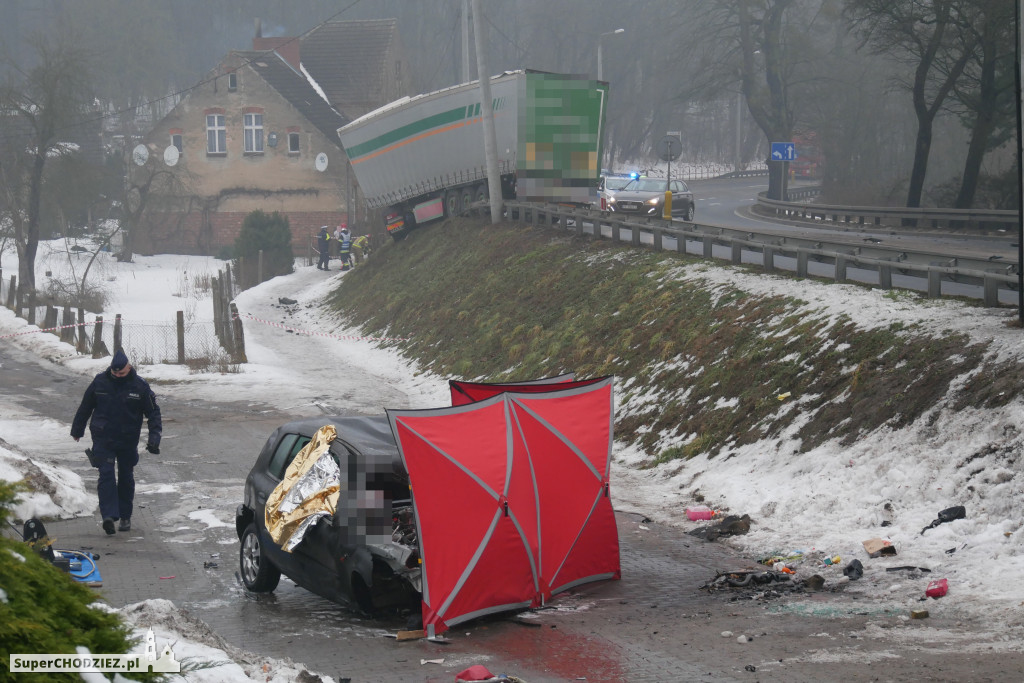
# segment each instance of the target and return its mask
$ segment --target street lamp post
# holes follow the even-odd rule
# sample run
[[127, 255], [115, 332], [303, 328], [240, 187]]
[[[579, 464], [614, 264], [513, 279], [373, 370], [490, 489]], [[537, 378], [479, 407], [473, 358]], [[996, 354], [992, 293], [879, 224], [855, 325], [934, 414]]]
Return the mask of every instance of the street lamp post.
[[597, 80], [599, 81], [603, 80], [602, 57], [602, 37], [624, 33], [623, 27], [612, 31], [600, 34], [598, 41], [597, 58]]

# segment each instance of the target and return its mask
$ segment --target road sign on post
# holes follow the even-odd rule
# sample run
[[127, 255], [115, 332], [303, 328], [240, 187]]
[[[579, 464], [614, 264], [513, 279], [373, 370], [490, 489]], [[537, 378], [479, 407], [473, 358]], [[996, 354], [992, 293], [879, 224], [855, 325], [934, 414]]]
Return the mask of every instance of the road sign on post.
[[798, 157], [794, 142], [771, 142], [771, 161], [793, 161]]

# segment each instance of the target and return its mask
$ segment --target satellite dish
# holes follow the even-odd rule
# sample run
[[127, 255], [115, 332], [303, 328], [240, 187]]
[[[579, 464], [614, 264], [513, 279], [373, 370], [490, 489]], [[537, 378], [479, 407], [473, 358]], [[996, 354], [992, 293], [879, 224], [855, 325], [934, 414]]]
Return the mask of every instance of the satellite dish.
[[321, 152], [315, 158], [315, 167], [317, 171], [321, 172], [325, 171], [328, 166], [328, 158], [325, 153]]
[[143, 144], [139, 144], [133, 149], [132, 158], [134, 163], [139, 166], [144, 166], [148, 160], [149, 156], [149, 149]]
[[173, 145], [169, 145], [164, 151], [163, 158], [166, 165], [172, 167], [176, 165], [180, 156], [178, 149]]

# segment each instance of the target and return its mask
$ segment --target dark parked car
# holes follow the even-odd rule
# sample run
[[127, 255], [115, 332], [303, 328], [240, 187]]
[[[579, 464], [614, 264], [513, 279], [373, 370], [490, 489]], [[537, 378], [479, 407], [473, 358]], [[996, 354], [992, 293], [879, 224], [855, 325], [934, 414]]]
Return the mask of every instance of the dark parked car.
[[[630, 182], [608, 199], [608, 210], [618, 213], [658, 217], [663, 216], [663, 207], [666, 190], [666, 180], [651, 178], [638, 178]], [[693, 194], [682, 180], [669, 180], [672, 196], [672, 206], [671, 215], [689, 221], [693, 221], [695, 210]]]
[[[266, 442], [246, 480], [243, 504], [236, 509], [236, 528], [240, 543], [240, 575], [245, 588], [254, 592], [270, 592], [276, 588], [282, 573], [304, 588], [336, 602], [355, 605], [371, 615], [381, 608], [415, 606], [420, 598], [420, 558], [409, 484], [387, 417], [320, 417], [290, 422], [276, 429]], [[326, 452], [338, 467], [324, 462], [325, 479], [336, 479], [339, 492], [336, 512], [310, 524], [291, 553], [273, 540], [266, 526], [265, 514], [268, 498], [285, 476], [288, 466], [324, 425], [333, 425], [337, 435]]]

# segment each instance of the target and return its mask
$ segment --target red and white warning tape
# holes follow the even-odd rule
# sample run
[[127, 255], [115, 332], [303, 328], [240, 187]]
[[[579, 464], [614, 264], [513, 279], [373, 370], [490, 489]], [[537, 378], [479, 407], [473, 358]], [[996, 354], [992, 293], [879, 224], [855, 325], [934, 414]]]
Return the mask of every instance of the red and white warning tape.
[[259, 318], [246, 314], [238, 314], [236, 318], [244, 318], [273, 327], [299, 334], [345, 340], [372, 341], [405, 341], [409, 338], [397, 337], [383, 337], [340, 335], [308, 330], [281, 324]]
[[3, 335], [0, 335], [0, 339], [2, 339], [43, 332], [54, 332], [65, 329], [78, 327], [81, 326], [94, 325], [94, 322], [87, 322], [85, 323], [77, 323], [41, 329], [36, 329]]

